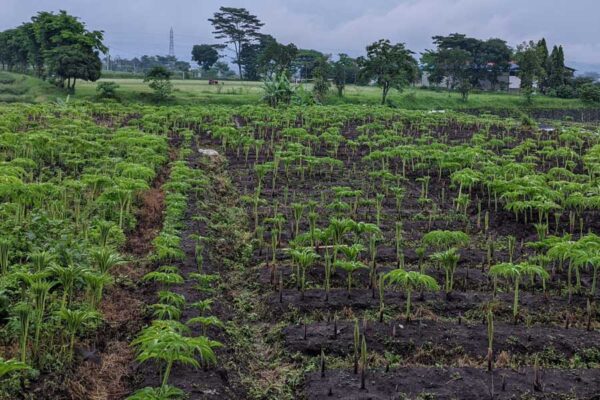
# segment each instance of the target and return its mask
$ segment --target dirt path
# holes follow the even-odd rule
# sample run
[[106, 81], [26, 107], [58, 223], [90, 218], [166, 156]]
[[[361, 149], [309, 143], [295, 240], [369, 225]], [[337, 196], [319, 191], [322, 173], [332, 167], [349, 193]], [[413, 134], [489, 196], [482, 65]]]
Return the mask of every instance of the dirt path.
[[[227, 326], [231, 324], [232, 316], [231, 301], [220, 282], [227, 279], [227, 270], [223, 267], [224, 261], [223, 249], [218, 248], [224, 240], [217, 224], [224, 207], [235, 193], [220, 184], [225, 178], [221, 164], [223, 160], [218, 157], [201, 154], [194, 145], [194, 150], [187, 160], [189, 167], [203, 171], [210, 182], [205, 189], [200, 190], [200, 196], [189, 194], [181, 237], [181, 241], [185, 256], [184, 260], [170, 264], [177, 266], [185, 282], [170, 288], [173, 292], [183, 295], [188, 305], [182, 313], [181, 322], [185, 323], [189, 319], [200, 315], [198, 311], [188, 306], [193, 303], [201, 300], [212, 299], [211, 310], [204, 314], [217, 317]], [[191, 326], [191, 336], [205, 335], [222, 343], [223, 347], [216, 351], [218, 360], [217, 366], [206, 369], [197, 369], [192, 366], [174, 364], [168, 383], [185, 391], [189, 395], [188, 399], [239, 399], [244, 397], [239, 386], [230, 379], [230, 366], [235, 365], [230, 348], [231, 341], [224, 329], [211, 327], [204, 333], [199, 326]], [[160, 386], [160, 369], [156, 365], [144, 364], [138, 370], [140, 381], [138, 387]], [[196, 273], [218, 276], [218, 280], [207, 290], [197, 290], [198, 282], [192, 277]], [[195, 254], [195, 234], [205, 238], [204, 243], [202, 270], [198, 269]]]
[[[162, 187], [169, 174], [169, 165], [165, 165], [158, 173], [149, 189], [141, 195], [141, 205], [136, 214], [136, 228], [126, 236], [125, 255], [131, 258], [131, 262], [116, 268], [111, 272], [116, 282], [106, 289], [100, 307], [105, 323], [95, 336], [96, 345], [79, 349], [80, 356], [86, 357], [78, 367], [73, 378], [67, 383], [71, 398], [84, 400], [112, 400], [121, 399], [131, 392], [131, 381], [135, 371], [135, 352], [129, 344], [145, 323], [145, 306], [150, 295], [149, 291], [143, 287], [138, 286], [140, 279], [151, 268], [145, 257], [152, 251], [152, 241], [162, 228], [164, 205], [164, 193]], [[171, 162], [175, 152], [171, 150]]]

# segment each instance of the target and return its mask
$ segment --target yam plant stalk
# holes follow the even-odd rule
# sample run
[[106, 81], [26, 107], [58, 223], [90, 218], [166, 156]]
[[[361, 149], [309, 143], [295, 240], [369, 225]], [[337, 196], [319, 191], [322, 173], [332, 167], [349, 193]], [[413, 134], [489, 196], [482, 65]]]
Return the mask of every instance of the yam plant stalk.
[[433, 277], [416, 271], [407, 271], [403, 269], [396, 269], [385, 274], [383, 279], [388, 285], [400, 287], [405, 290], [407, 299], [406, 302], [406, 322], [410, 322], [411, 316], [411, 310], [412, 292], [419, 290], [427, 290], [434, 291], [439, 290], [439, 286]]

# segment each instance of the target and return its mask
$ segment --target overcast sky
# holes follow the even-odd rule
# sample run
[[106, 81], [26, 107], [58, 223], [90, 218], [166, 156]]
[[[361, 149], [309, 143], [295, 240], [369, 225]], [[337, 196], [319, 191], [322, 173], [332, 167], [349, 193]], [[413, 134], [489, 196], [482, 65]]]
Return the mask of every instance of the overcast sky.
[[362, 55], [366, 44], [382, 38], [403, 42], [411, 49], [418, 52], [431, 47], [431, 35], [458, 32], [483, 39], [498, 37], [506, 40], [512, 46], [526, 40], [546, 37], [549, 45], [560, 44], [564, 45], [567, 62], [581, 70], [600, 70], [600, 0], [256, 0], [252, 1], [236, 0], [116, 0], [0, 0], [0, 30], [16, 26], [41, 10], [57, 11], [63, 9], [81, 18], [90, 29], [104, 30], [106, 41], [112, 56], [128, 57], [168, 53], [169, 29], [173, 27], [175, 34], [175, 52], [180, 59], [189, 60], [192, 44], [214, 43], [208, 18], [222, 5], [247, 8], [264, 22], [263, 32], [271, 34], [284, 43], [294, 42], [300, 48], [310, 48], [333, 54], [344, 52], [354, 56]]

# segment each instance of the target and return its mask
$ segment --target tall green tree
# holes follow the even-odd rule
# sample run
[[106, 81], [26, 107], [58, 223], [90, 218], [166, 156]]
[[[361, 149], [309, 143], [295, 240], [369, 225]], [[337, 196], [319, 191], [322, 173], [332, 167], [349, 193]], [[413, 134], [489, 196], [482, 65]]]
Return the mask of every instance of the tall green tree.
[[[63, 88], [66, 80], [68, 90], [74, 90], [76, 79], [95, 81], [100, 77], [101, 67], [100, 53], [106, 53], [107, 49], [103, 42], [103, 31], [89, 31], [85, 28], [85, 24], [76, 17], [70, 15], [62, 9], [57, 15], [51, 12], [41, 12], [32, 18], [32, 26], [36, 41], [44, 60], [43, 66], [37, 65], [38, 74], [42, 76], [46, 75], [52, 77]], [[44, 66], [48, 67], [48, 71], [43, 71]], [[35, 65], [40, 62], [36, 59]]]
[[276, 39], [269, 35], [264, 35], [264, 45], [257, 57], [258, 71], [266, 75], [286, 73], [289, 76], [291, 72], [291, 66], [298, 52], [298, 48], [292, 43], [286, 45], [279, 43]]
[[405, 47], [403, 43], [392, 44], [386, 39], [382, 39], [369, 45], [366, 49], [367, 53], [366, 57], [360, 57], [358, 60], [361, 70], [361, 74], [366, 78], [375, 81], [378, 86], [382, 88], [382, 99], [381, 104], [385, 104], [389, 90], [393, 88], [400, 90], [415, 80], [418, 74], [417, 62], [413, 56], [414, 53]]
[[203, 71], [207, 71], [219, 60], [220, 56], [215, 45], [203, 44], [199, 45], [194, 45], [191, 52], [193, 61], [197, 62]]
[[328, 56], [321, 56], [317, 61], [313, 73], [314, 78], [313, 85], [313, 93], [315, 98], [317, 102], [322, 103], [324, 100], [331, 86], [328, 78], [330, 71], [330, 65], [328, 61]]
[[543, 38], [537, 42], [536, 48], [540, 65], [539, 79], [538, 86], [542, 93], [547, 93], [549, 82], [548, 84], [548, 80], [550, 72], [549, 57], [549, 53], [546, 40]]
[[433, 36], [433, 42], [436, 46], [436, 50], [428, 50], [423, 54], [421, 61], [424, 70], [428, 73], [430, 82], [438, 84], [445, 80], [448, 88], [460, 90], [465, 100], [471, 87], [483, 87], [487, 81], [492, 88], [501, 87], [500, 77], [508, 72], [508, 68], [511, 55], [511, 51], [504, 40], [493, 38], [485, 41], [469, 37], [463, 34], [454, 33], [447, 36]]
[[536, 44], [531, 41], [529, 43], [525, 42], [517, 46], [517, 50], [515, 55], [519, 68], [518, 75], [521, 80], [521, 93], [526, 97], [527, 102], [531, 102], [531, 97], [533, 93], [534, 83], [539, 81], [544, 74], [540, 57]]
[[333, 81], [336, 87], [338, 96], [342, 97], [346, 84], [355, 84], [359, 70], [356, 60], [341, 52], [338, 56], [338, 60], [332, 63], [332, 69]]
[[213, 18], [208, 19], [215, 29], [213, 33], [217, 39], [226, 39], [226, 42], [232, 44], [234, 49], [235, 55], [234, 61], [238, 66], [240, 79], [243, 79], [241, 55], [244, 47], [250, 44], [256, 40], [258, 36], [260, 28], [264, 25], [257, 17], [244, 8], [224, 7], [220, 7], [219, 11], [214, 13]]
[[293, 67], [300, 76], [301, 79], [309, 79], [313, 78], [313, 71], [319, 58], [324, 56], [324, 54], [316, 50], [308, 49], [299, 49], [296, 57], [293, 63]]

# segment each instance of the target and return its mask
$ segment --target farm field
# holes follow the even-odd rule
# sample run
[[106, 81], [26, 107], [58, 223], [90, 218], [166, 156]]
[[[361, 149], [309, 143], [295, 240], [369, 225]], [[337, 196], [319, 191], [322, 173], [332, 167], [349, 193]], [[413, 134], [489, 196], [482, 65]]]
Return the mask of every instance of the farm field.
[[[592, 103], [585, 103], [577, 99], [563, 99], [544, 96], [534, 97], [532, 104], [525, 104], [523, 98], [515, 93], [490, 92], [472, 93], [467, 102], [462, 101], [459, 94], [442, 91], [427, 90], [415, 88], [408, 88], [400, 92], [392, 91], [389, 98], [398, 108], [422, 110], [442, 109], [453, 110], [480, 110], [492, 112], [508, 112], [517, 115], [522, 111], [533, 110], [543, 111], [548, 110], [562, 111], [567, 110], [589, 110], [596, 113], [598, 107]], [[170, 105], [222, 105], [235, 106], [260, 104], [263, 94], [263, 83], [250, 81], [222, 81], [223, 85], [209, 85], [207, 80], [190, 80], [172, 79], [174, 90]], [[21, 102], [36, 103], [66, 101], [67, 95], [51, 84], [30, 76], [0, 71], [0, 80], [7, 83], [0, 83], [0, 102]], [[145, 104], [152, 105], [154, 101], [151, 89], [139, 78], [102, 78], [97, 82], [79, 81], [75, 95], [69, 95], [69, 99], [97, 102], [97, 83], [110, 81], [119, 84], [117, 91], [122, 103]], [[329, 93], [324, 104], [333, 105], [353, 104], [360, 105], [369, 104], [377, 106], [380, 102], [380, 88], [368, 86], [347, 85], [343, 99]], [[305, 83], [306, 90], [310, 90], [313, 85]]]
[[[577, 99], [562, 99], [543, 96], [536, 97], [531, 105], [525, 105], [522, 97], [515, 93], [473, 93], [468, 102], [463, 102], [458, 94], [441, 91], [426, 90], [415, 88], [407, 88], [401, 92], [395, 91], [390, 94], [390, 98], [399, 108], [412, 109], [504, 109], [515, 110], [524, 107], [546, 109], [571, 109], [594, 108], [593, 104], [584, 103]], [[237, 105], [255, 105], [260, 103], [263, 93], [263, 83], [250, 81], [221, 81], [222, 85], [208, 85], [208, 80], [186, 80], [174, 79], [174, 102], [178, 104]], [[344, 97], [340, 98], [333, 94], [328, 95], [325, 104], [335, 105], [348, 103], [353, 104], [379, 104], [381, 95], [379, 87], [369, 86], [347, 85], [345, 90]], [[148, 94], [150, 91], [142, 79], [109, 79], [100, 79], [100, 81], [113, 81], [120, 85], [120, 92], [126, 101], [150, 101], [149, 96], [140, 98], [140, 94]], [[95, 95], [96, 83], [88, 82], [81, 82], [76, 98], [89, 99]], [[306, 90], [312, 90], [312, 84], [308, 83], [303, 85]]]
[[[0, 231], [0, 398], [51, 399], [124, 399], [175, 398], [204, 399], [595, 399], [600, 391], [600, 321], [598, 317], [598, 271], [600, 264], [600, 129], [595, 125], [546, 120], [541, 128], [532, 120], [354, 105], [271, 108], [264, 106], [149, 106], [77, 103], [0, 105]], [[257, 87], [249, 85], [240, 96], [259, 96]], [[121, 82], [122, 89], [137, 90], [138, 81]], [[180, 87], [201, 97], [206, 89]], [[80, 96], [91, 95], [91, 87], [81, 86]]]

